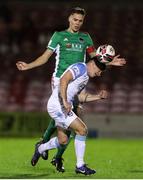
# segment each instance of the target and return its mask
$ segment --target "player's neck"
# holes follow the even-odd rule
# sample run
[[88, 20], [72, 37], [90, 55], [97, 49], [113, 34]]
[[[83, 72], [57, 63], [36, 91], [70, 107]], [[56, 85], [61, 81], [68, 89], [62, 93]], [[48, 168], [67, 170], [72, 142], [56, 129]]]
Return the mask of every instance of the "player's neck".
[[69, 27], [67, 30], [68, 32], [73, 33], [78, 33], [80, 31], [74, 31]]

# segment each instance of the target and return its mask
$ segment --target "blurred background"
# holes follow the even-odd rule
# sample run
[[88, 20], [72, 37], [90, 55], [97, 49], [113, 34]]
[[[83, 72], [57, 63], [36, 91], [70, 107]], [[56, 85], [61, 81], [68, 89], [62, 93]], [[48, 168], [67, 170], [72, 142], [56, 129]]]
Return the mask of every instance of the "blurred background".
[[110, 97], [106, 100], [84, 104], [83, 116], [89, 128], [89, 137], [143, 137], [143, 57], [143, 1], [133, 1], [123, 0], [125, 1], [103, 0], [91, 0], [86, 2], [80, 1], [70, 1], [62, 0], [58, 1], [54, 0], [50, 1], [36, 1], [32, 0], [26, 1], [19, 0], [7, 1], [0, 1], [0, 136], [41, 136], [47, 127], [49, 119], [46, 109], [47, 101], [51, 93], [50, 79], [54, 69], [55, 63], [54, 56], [50, 59], [48, 63], [40, 67], [28, 71], [22, 72], [18, 71], [15, 64], [18, 60], [30, 62], [41, 55], [45, 50], [49, 40], [54, 31], [66, 29], [68, 27], [67, 20], [69, 10], [73, 7], [78, 6], [85, 8], [87, 15], [82, 30], [89, 32], [95, 44], [96, 49], [100, 44], [111, 44], [115, 49], [117, 54], [119, 54], [127, 60], [127, 65], [123, 67], [117, 67], [111, 68], [100, 78], [90, 81], [88, 85], [87, 90], [92, 93], [97, 93], [100, 89], [107, 88], [110, 92]]

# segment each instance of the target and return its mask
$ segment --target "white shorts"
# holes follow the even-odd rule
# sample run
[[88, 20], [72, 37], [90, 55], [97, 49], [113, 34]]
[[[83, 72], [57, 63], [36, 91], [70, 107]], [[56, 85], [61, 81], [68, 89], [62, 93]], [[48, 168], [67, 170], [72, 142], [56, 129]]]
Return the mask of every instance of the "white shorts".
[[64, 112], [64, 110], [59, 101], [59, 98], [55, 96], [53, 95], [55, 94], [52, 94], [47, 104], [47, 110], [49, 114], [55, 121], [56, 126], [63, 127], [61, 128], [67, 129], [70, 125], [77, 117], [77, 115], [72, 111], [67, 115], [68, 114]]

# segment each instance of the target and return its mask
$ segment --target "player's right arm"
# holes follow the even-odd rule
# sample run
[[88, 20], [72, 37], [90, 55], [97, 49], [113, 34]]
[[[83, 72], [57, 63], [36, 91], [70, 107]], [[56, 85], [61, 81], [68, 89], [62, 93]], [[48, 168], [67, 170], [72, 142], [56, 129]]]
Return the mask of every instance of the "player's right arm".
[[18, 61], [16, 64], [16, 65], [18, 69], [24, 71], [22, 70], [26, 70], [34, 68], [42, 65], [46, 63], [49, 59], [53, 53], [54, 52], [50, 49], [47, 49], [42, 55], [35, 60], [30, 63], [27, 63], [22, 61]]
[[49, 59], [53, 53], [56, 49], [58, 44], [60, 43], [61, 37], [59, 32], [55, 32], [51, 38], [48, 44], [47, 49], [42, 55], [35, 60], [30, 63], [27, 63], [22, 61], [18, 61], [16, 64], [17, 68], [20, 70], [26, 70], [34, 68], [42, 65], [46, 63]]
[[68, 70], [60, 79], [60, 94], [62, 101], [62, 102], [67, 113], [69, 113], [70, 112], [72, 108], [71, 104], [67, 101], [67, 89], [69, 82], [73, 80], [73, 76], [71, 72]]
[[76, 79], [81, 76], [86, 72], [86, 67], [85, 65], [81, 63], [78, 63], [73, 65], [68, 69], [70, 70], [68, 70], [64, 73], [63, 74], [60, 79], [60, 95], [64, 106], [66, 111], [67, 111], [68, 114], [71, 111], [72, 107], [70, 103], [68, 102], [67, 97], [67, 91], [68, 85], [71, 81]]

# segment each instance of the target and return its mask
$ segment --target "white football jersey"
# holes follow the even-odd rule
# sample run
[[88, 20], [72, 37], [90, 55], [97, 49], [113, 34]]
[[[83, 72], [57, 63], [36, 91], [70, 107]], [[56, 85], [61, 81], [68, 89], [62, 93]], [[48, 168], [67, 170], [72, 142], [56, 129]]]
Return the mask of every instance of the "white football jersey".
[[[87, 67], [85, 63], [77, 63], [72, 65], [63, 73], [63, 75], [61, 77], [68, 71], [70, 71], [72, 73], [73, 79], [68, 85], [67, 92], [67, 101], [71, 103], [73, 103], [73, 102], [75, 95], [79, 94], [85, 87], [88, 82], [89, 78], [89, 76], [87, 74]], [[53, 91], [53, 94], [51, 95], [58, 96], [59, 96], [59, 85], [57, 89], [56, 87]]]
[[[70, 125], [77, 117], [77, 116], [73, 111], [69, 111], [71, 112], [67, 114], [64, 107], [63, 106], [62, 101], [60, 97], [60, 83], [57, 81], [61, 81], [59, 80], [61, 79], [57, 80], [56, 86], [55, 86], [47, 104], [47, 109], [50, 116], [55, 120], [56, 126], [63, 127], [61, 128], [67, 129]], [[87, 74], [87, 67], [85, 63], [77, 63], [72, 65], [71, 65], [64, 73], [62, 76], [68, 71], [70, 71], [72, 74], [73, 78], [69, 84], [68, 83], [67, 92], [67, 101], [72, 105], [73, 105], [74, 97], [84, 89], [89, 79], [89, 77]]]

